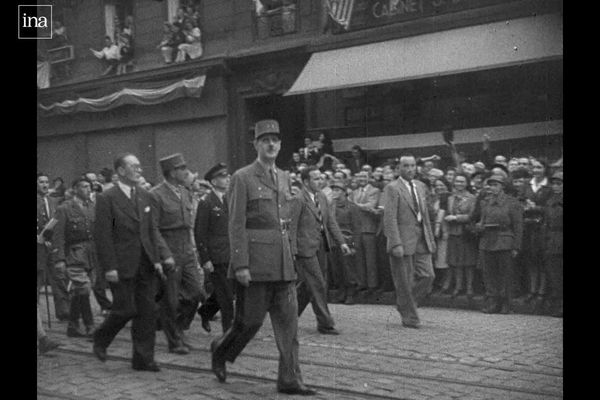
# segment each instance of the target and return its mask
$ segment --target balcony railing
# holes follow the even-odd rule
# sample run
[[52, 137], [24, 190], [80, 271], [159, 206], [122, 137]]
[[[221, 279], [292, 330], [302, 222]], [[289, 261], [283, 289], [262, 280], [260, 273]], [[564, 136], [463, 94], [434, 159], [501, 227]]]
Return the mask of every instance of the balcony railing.
[[271, 37], [275, 37], [290, 34], [297, 32], [299, 24], [299, 14], [295, 5], [291, 5], [289, 6], [283, 6], [272, 10], [266, 11], [259, 15], [255, 15], [256, 38], [260, 40]]

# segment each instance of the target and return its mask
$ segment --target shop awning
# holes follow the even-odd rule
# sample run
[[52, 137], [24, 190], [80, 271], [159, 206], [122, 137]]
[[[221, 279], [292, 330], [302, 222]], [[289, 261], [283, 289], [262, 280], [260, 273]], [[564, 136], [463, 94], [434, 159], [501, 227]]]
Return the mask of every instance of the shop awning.
[[157, 88], [144, 89], [140, 88], [130, 88], [126, 87], [122, 89], [101, 97], [95, 98], [86, 98], [80, 97], [74, 100], [66, 100], [45, 106], [40, 103], [39, 106], [45, 115], [58, 115], [84, 111], [91, 112], [103, 112], [126, 104], [143, 105], [150, 105], [159, 104], [174, 100], [181, 97], [200, 97], [203, 86], [204, 87], [206, 76], [201, 75], [194, 78], [180, 80], [169, 85]]
[[563, 31], [562, 16], [552, 14], [519, 19], [462, 28], [376, 43], [315, 53], [311, 57], [296, 81], [286, 95], [293, 95], [379, 84], [509, 66], [524, 63], [560, 58], [563, 54]]

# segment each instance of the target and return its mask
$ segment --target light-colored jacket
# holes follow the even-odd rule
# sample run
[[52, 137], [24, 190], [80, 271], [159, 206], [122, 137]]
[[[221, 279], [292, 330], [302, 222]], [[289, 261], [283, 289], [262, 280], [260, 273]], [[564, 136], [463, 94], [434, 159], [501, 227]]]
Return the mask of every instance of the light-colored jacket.
[[411, 255], [415, 254], [418, 240], [419, 239], [417, 225], [421, 225], [429, 253], [435, 253], [435, 245], [434, 236], [432, 232], [429, 214], [427, 210], [426, 195], [426, 190], [424, 184], [418, 180], [414, 180], [417, 196], [422, 209], [421, 211], [422, 219], [420, 224], [417, 220], [417, 211], [414, 207], [411, 194], [402, 181], [399, 178], [386, 186], [383, 193], [385, 206], [383, 219], [384, 227], [384, 233], [387, 238], [387, 251], [390, 252], [395, 247], [399, 245], [403, 246], [405, 255]]

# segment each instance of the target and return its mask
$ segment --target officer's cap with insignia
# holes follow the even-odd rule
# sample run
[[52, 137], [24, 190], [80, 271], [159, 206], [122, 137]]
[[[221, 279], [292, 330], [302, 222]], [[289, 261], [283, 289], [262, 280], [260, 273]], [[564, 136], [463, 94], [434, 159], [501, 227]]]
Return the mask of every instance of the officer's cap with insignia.
[[186, 163], [181, 153], [178, 153], [165, 157], [159, 160], [160, 167], [164, 173], [171, 170], [182, 167], [186, 167]]
[[213, 179], [221, 175], [228, 175], [227, 165], [224, 163], [219, 163], [214, 166], [204, 175], [204, 179], [209, 182]]
[[272, 119], [267, 119], [259, 121], [255, 124], [254, 134], [255, 140], [257, 140], [264, 135], [269, 134], [274, 134], [280, 137], [280, 132], [279, 125], [277, 121]]

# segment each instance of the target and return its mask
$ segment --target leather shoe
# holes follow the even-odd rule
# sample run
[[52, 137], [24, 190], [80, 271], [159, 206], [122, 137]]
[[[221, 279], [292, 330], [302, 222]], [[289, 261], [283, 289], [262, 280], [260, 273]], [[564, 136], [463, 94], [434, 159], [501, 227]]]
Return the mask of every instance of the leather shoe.
[[81, 338], [86, 337], [86, 333], [82, 332], [80, 328], [69, 326], [67, 329], [66, 335], [69, 337], [77, 338]]
[[402, 325], [405, 327], [416, 329], [419, 329], [420, 327], [420, 323], [416, 322], [402, 322]]
[[333, 327], [329, 327], [331, 328], [318, 328], [318, 332], [322, 334], [333, 335], [338, 335], [341, 333]]
[[94, 345], [93, 348], [93, 352], [94, 354], [100, 361], [105, 362], [107, 358], [107, 356], [106, 349], [103, 348], [97, 345]]
[[135, 363], [132, 364], [132, 368], [135, 370], [142, 371], [159, 372], [161, 370], [155, 362], [152, 362], [147, 364]]
[[201, 325], [202, 327], [205, 331], [210, 333], [211, 332], [211, 328], [210, 321], [209, 319], [203, 316], [201, 316]]
[[186, 347], [182, 345], [180, 345], [175, 347], [169, 348], [169, 352], [172, 353], [176, 354], [183, 355], [189, 354], [189, 349]]
[[225, 382], [226, 378], [226, 369], [225, 360], [220, 357], [216, 356], [217, 341], [213, 340], [210, 345], [212, 355], [211, 360], [211, 368], [213, 372], [220, 382]]
[[305, 386], [299, 386], [301, 387], [289, 388], [279, 388], [277, 392], [287, 394], [294, 395], [298, 395], [307, 396], [316, 395], [317, 393], [316, 391]]

